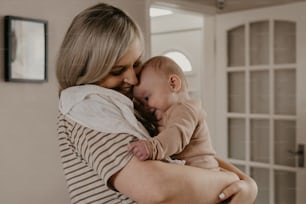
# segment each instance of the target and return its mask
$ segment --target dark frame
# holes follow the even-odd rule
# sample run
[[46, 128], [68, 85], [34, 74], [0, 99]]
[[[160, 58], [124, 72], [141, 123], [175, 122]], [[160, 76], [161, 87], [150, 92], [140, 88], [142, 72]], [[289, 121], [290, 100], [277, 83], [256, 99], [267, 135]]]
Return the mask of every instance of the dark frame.
[[43, 82], [47, 81], [47, 21], [44, 20], [27, 18], [14, 16], [4, 16], [4, 27], [5, 35], [4, 33], [5, 43], [5, 81], [20, 82]]

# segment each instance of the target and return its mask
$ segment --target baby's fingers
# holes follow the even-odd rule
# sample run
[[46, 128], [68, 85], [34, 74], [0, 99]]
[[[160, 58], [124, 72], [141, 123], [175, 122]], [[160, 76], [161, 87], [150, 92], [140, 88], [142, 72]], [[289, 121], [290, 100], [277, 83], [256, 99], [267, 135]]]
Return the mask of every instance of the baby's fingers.
[[133, 142], [128, 145], [128, 150], [134, 154], [138, 159], [143, 161], [144, 160], [148, 159], [149, 155], [149, 153], [148, 152], [144, 141], [135, 141], [137, 142]]

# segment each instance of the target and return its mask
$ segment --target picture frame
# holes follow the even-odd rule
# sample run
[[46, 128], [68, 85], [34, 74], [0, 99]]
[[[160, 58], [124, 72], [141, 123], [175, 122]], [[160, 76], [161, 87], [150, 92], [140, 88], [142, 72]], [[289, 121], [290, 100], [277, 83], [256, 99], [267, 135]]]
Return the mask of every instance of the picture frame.
[[47, 21], [39, 19], [34, 19], [15, 16], [4, 16], [4, 24], [5, 52], [5, 69], [4, 71], [5, 81], [16, 82], [43, 82], [47, 81]]

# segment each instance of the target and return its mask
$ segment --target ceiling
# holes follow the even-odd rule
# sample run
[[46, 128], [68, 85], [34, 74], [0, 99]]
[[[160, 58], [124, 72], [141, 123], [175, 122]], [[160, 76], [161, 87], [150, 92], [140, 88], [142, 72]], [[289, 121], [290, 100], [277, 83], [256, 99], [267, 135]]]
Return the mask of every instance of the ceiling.
[[[279, 5], [284, 4], [306, 1], [306, 0], [188, 0], [186, 1], [204, 5], [211, 6], [218, 8], [218, 13], [224, 13], [229, 12], [238, 11], [256, 8]], [[218, 2], [219, 2], [223, 3], [223, 8], [218, 7], [222, 5], [218, 4]]]

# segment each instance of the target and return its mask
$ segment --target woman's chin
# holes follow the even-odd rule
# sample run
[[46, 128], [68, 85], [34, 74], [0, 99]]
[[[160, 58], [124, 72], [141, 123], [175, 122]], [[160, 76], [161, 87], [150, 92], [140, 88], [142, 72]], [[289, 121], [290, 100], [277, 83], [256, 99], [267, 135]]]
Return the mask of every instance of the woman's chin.
[[131, 99], [133, 98], [133, 94], [131, 90], [132, 89], [128, 90], [120, 90], [119, 92]]

